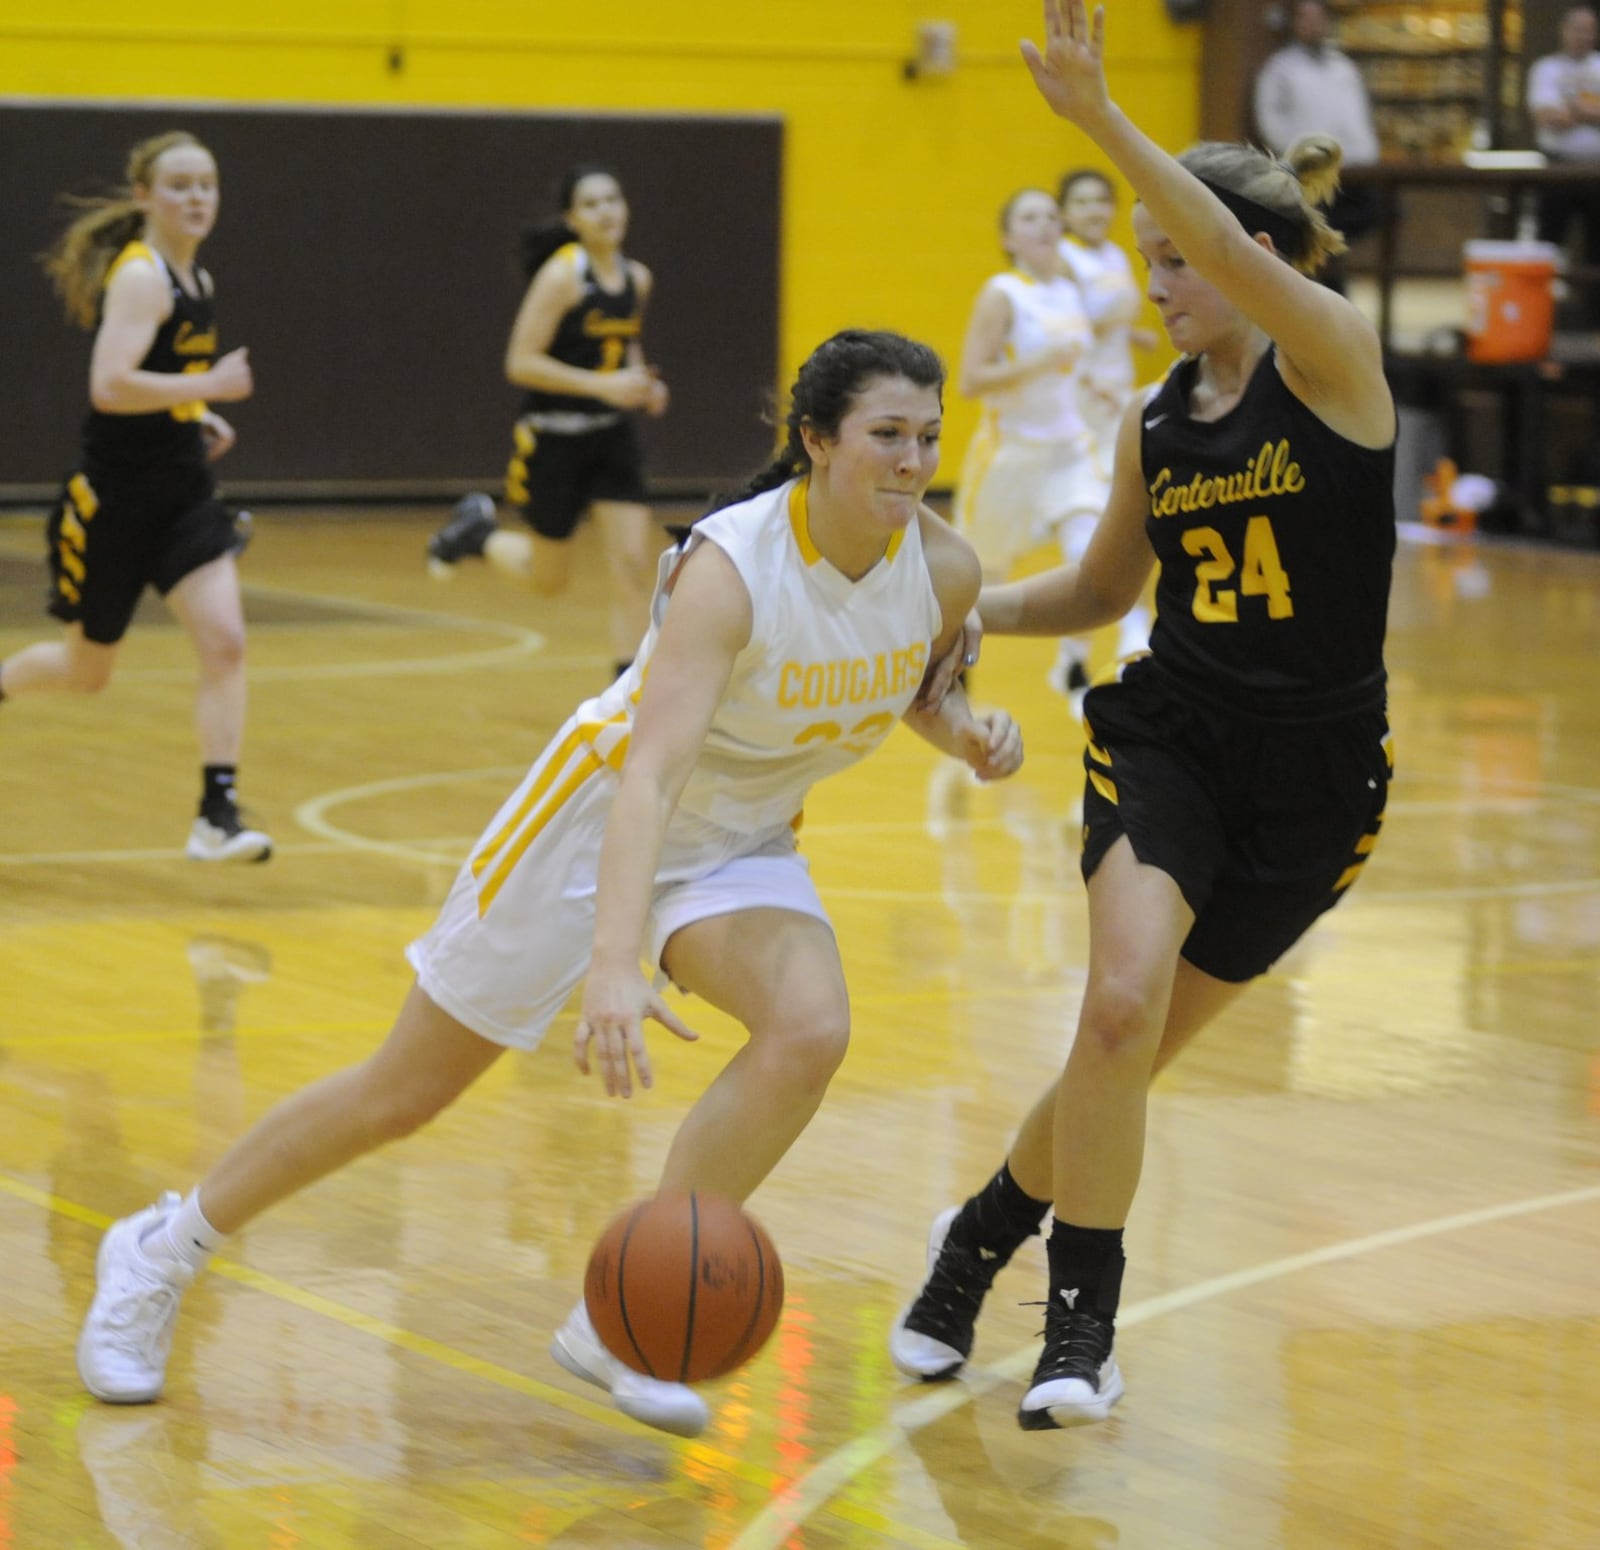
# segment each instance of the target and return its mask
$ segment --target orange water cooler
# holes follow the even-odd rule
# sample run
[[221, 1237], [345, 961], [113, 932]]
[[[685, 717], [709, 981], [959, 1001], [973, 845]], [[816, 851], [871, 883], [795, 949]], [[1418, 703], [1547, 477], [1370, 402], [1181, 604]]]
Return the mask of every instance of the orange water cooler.
[[1561, 252], [1552, 244], [1533, 241], [1471, 240], [1464, 247], [1467, 311], [1467, 356], [1481, 364], [1541, 360], [1549, 354], [1554, 321], [1555, 283]]

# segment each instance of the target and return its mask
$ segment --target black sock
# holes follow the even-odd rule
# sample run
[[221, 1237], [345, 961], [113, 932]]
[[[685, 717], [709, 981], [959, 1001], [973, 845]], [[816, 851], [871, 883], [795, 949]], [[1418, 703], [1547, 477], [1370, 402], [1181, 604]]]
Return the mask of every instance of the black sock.
[[236, 809], [235, 781], [236, 777], [236, 766], [229, 764], [205, 764], [203, 768], [203, 790], [199, 810], [200, 816], [209, 818], [219, 813], [230, 813]]
[[1051, 1304], [1062, 1297], [1074, 1311], [1091, 1311], [1107, 1322], [1114, 1322], [1119, 1303], [1125, 1259], [1123, 1251], [1123, 1229], [1098, 1229], [1077, 1227], [1055, 1217], [1047, 1244]]
[[986, 1250], [997, 1256], [999, 1265], [1007, 1262], [1026, 1239], [1037, 1234], [1050, 1207], [1049, 1200], [1037, 1200], [1025, 1193], [1016, 1182], [1006, 1162], [980, 1191], [965, 1202], [951, 1229], [952, 1236], [970, 1248]]

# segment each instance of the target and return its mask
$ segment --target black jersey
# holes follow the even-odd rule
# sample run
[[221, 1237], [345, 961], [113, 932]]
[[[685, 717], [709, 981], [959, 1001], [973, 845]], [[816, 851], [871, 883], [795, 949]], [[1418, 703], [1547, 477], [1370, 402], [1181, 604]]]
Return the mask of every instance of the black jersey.
[[[559, 250], [553, 258], [575, 254], [583, 289], [579, 301], [563, 315], [546, 353], [561, 363], [591, 371], [616, 371], [626, 363], [629, 344], [641, 337], [642, 311], [630, 264], [623, 260], [624, 282], [622, 289], [613, 293], [600, 286], [587, 253], [577, 242]], [[530, 389], [525, 393], [523, 413], [535, 415], [564, 414], [598, 415], [613, 419], [618, 412], [614, 406], [592, 397]]]
[[1187, 410], [1198, 362], [1180, 361], [1142, 412], [1142, 467], [1152, 506], [1146, 529], [1159, 562], [1157, 621], [1150, 640], [1154, 659], [1199, 699], [1275, 720], [1313, 721], [1383, 704], [1385, 690], [1383, 646], [1395, 543], [1394, 448], [1364, 449], [1332, 431], [1285, 386], [1269, 347], [1235, 407], [1215, 423], [1196, 421]]
[[[207, 405], [197, 399], [165, 410], [136, 414], [108, 414], [91, 408], [82, 428], [86, 459], [97, 465], [139, 465], [206, 461], [200, 422]], [[177, 374], [203, 372], [211, 367], [217, 352], [217, 335], [208, 277], [196, 267], [199, 295], [186, 290], [162, 257], [146, 243], [134, 241], [124, 248], [107, 271], [107, 284], [121, 263], [143, 258], [156, 264], [167, 280], [173, 300], [172, 314], [162, 323], [138, 369], [151, 372]]]

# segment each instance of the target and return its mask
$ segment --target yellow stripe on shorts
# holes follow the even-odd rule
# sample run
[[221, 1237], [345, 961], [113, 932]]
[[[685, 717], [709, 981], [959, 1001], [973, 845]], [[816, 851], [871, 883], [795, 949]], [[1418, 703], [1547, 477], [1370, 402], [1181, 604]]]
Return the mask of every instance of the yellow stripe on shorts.
[[[603, 723], [577, 726], [553, 752], [513, 815], [470, 861], [474, 876], [479, 879], [478, 912], [481, 919], [523, 855], [577, 790], [603, 766], [619, 773], [630, 741], [626, 733], [602, 754], [594, 745], [607, 730], [627, 721], [625, 712]], [[584, 752], [574, 765], [573, 758], [581, 747]]]

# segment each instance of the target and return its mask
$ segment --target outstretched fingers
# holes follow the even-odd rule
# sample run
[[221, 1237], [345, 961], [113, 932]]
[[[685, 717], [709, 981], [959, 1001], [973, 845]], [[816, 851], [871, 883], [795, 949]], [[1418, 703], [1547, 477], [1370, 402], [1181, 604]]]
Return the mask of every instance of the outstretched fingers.
[[648, 1018], [660, 1023], [680, 1039], [692, 1042], [699, 1037], [652, 991], [645, 999], [638, 1016], [580, 1016], [574, 1040], [574, 1061], [582, 1074], [589, 1075], [592, 1061], [599, 1073], [608, 1096], [632, 1097], [634, 1075], [645, 1090], [653, 1086], [653, 1068], [643, 1036], [643, 1020]]

